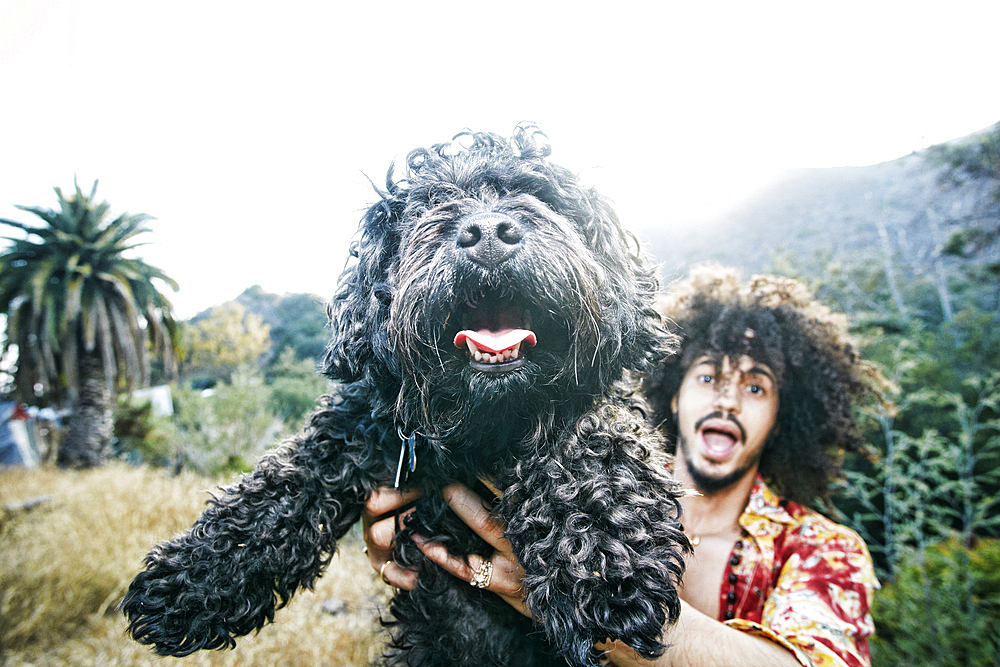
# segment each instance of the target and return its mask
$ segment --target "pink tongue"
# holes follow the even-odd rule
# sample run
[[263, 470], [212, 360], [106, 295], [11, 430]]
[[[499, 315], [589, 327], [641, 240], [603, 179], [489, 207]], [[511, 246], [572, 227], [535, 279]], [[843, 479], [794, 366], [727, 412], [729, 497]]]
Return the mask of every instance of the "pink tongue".
[[480, 331], [462, 330], [455, 336], [454, 344], [458, 347], [465, 347], [467, 339], [472, 341], [475, 346], [481, 350], [493, 353], [501, 352], [518, 344], [525, 341], [533, 347], [536, 343], [536, 337], [532, 331], [520, 329], [506, 329], [495, 331], [485, 329]]
[[716, 456], [725, 456], [734, 448], [736, 441], [732, 436], [718, 432], [712, 431], [704, 431], [702, 434], [702, 439], [708, 454]]

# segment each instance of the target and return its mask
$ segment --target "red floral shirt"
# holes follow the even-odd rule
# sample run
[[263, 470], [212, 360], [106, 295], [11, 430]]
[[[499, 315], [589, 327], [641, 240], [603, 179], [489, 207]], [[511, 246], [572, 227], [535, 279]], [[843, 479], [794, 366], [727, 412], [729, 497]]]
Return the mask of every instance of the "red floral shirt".
[[869, 611], [874, 590], [879, 587], [871, 557], [863, 540], [854, 532], [801, 505], [780, 498], [758, 477], [740, 521], [744, 535], [736, 544], [725, 573], [720, 594], [720, 620], [737, 629], [761, 636], [785, 646], [807, 667], [870, 667], [870, 658], [867, 638], [875, 631]]

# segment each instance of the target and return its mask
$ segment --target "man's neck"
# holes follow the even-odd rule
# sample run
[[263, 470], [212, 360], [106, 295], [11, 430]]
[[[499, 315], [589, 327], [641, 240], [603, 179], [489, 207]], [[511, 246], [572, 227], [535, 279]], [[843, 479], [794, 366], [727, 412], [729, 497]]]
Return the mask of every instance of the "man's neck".
[[737, 529], [739, 524], [739, 518], [745, 509], [756, 478], [756, 467], [731, 485], [708, 495], [697, 487], [684, 466], [679, 464], [674, 471], [675, 478], [687, 489], [692, 489], [698, 493], [681, 498], [682, 511], [682, 521], [688, 533], [696, 535], [713, 535]]

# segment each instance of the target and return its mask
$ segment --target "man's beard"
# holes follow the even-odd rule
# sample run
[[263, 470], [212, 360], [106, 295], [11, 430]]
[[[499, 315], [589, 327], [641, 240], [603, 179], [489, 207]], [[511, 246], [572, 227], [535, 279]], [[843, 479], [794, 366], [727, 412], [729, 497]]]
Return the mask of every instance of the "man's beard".
[[682, 436], [678, 436], [681, 450], [684, 454], [685, 463], [689, 474], [697, 490], [707, 496], [715, 495], [729, 488], [745, 477], [760, 461], [760, 453], [744, 466], [722, 477], [714, 477], [706, 475], [695, 467], [689, 452], [686, 441]]

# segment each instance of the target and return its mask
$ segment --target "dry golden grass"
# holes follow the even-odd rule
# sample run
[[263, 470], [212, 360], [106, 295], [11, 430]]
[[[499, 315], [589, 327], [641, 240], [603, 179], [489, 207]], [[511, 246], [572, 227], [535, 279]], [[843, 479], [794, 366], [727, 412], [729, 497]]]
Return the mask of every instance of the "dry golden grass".
[[[301, 591], [259, 635], [242, 638], [234, 651], [200, 653], [183, 659], [159, 658], [124, 635], [125, 621], [115, 608], [151, 545], [187, 529], [197, 517], [216, 482], [193, 476], [171, 477], [161, 471], [114, 464], [86, 472], [0, 470], [0, 508], [47, 494], [51, 499], [31, 509], [0, 513], [0, 666], [130, 666], [153, 665], [204, 666], [366, 666], [381, 650], [383, 640], [377, 624], [378, 610], [386, 607], [388, 590], [369, 566], [356, 533], [341, 541], [341, 550], [314, 591]], [[345, 601], [347, 609], [334, 617], [322, 611], [322, 602], [334, 598]]]

